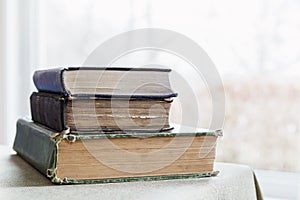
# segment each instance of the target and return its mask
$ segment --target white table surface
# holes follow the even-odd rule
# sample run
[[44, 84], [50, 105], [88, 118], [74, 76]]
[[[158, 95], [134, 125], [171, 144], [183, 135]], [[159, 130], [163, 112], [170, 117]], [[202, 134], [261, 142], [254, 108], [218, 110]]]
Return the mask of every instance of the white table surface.
[[253, 172], [248, 166], [224, 163], [216, 163], [215, 170], [219, 170], [220, 174], [216, 177], [192, 179], [156, 181], [98, 184], [74, 185], [53, 185], [49, 180], [28, 164], [7, 147], [0, 146], [0, 199], [20, 199], [24, 200], [41, 199], [106, 199], [110, 200], [117, 199], [128, 199], [132, 200], [137, 199], [178, 199], [182, 200], [187, 199], [206, 199], [247, 200], [252, 200], [257, 199], [258, 186], [255, 182]]

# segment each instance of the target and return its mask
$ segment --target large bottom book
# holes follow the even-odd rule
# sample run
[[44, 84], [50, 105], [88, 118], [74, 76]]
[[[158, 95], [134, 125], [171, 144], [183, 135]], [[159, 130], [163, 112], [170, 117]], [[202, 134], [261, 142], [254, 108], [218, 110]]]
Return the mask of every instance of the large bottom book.
[[17, 132], [13, 148], [18, 154], [50, 179], [54, 183], [60, 184], [83, 183], [95, 183], [118, 182], [146, 180], [159, 180], [184, 178], [207, 177], [215, 175], [214, 164], [217, 137], [221, 135], [221, 131], [193, 130], [185, 128], [175, 129], [169, 132], [149, 133], [111, 134], [74, 134], [65, 132], [57, 133], [45, 127], [24, 119], [19, 119], [17, 123]]

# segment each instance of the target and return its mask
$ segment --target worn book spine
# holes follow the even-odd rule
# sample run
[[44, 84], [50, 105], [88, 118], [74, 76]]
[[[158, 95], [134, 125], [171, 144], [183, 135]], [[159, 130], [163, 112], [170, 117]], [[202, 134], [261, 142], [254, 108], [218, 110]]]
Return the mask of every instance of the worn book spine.
[[63, 68], [54, 68], [56, 69], [40, 70], [35, 72], [33, 76], [33, 80], [36, 87], [38, 91], [52, 92], [57, 93], [61, 93], [65, 95], [69, 95], [69, 92], [66, 90], [63, 79], [63, 73], [65, 69]]
[[57, 131], [60, 132], [67, 129], [65, 119], [64, 117], [66, 101], [63, 95], [51, 93], [52, 94], [39, 92], [39, 93], [33, 92], [30, 98], [31, 112], [31, 113], [33, 121], [39, 123]]
[[17, 131], [15, 139], [13, 146], [13, 149], [25, 160], [37, 169], [42, 173], [47, 174], [48, 169], [51, 169], [54, 162], [55, 147], [56, 143], [52, 138], [55, 138], [55, 133], [47, 129], [22, 119], [17, 120]]

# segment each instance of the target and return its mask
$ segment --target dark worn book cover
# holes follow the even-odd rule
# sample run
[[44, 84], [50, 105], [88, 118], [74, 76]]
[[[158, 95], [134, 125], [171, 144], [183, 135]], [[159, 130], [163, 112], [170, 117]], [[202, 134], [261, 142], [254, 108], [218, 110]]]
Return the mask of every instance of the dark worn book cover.
[[[138, 126], [141, 124], [132, 124], [132, 128], [124, 127], [121, 129], [115, 125], [111, 125], [110, 123], [117, 123], [117, 120], [127, 120], [123, 124], [127, 122], [128, 126], [131, 120], [138, 123], [144, 121], [149, 126], [153, 124], [161, 122], [163, 124], [149, 127], [148, 132], [165, 131], [171, 129], [168, 122], [168, 118], [171, 100], [136, 99], [129, 101], [122, 99], [118, 99], [118, 106], [126, 106], [128, 101], [128, 106], [132, 106], [132, 102], [139, 107], [130, 108], [132, 110], [134, 109], [136, 113], [132, 112], [129, 114], [129, 107], [115, 108], [115, 111], [112, 111], [112, 104], [117, 104], [108, 99], [97, 98], [92, 100], [86, 97], [69, 98], [64, 96], [63, 94], [40, 92], [33, 92], [30, 98], [30, 101], [32, 120], [46, 126], [59, 132], [69, 128], [73, 131], [81, 131], [84, 129], [86, 131], [99, 131], [101, 130], [105, 132], [120, 131], [132, 131], [137, 130], [134, 128], [143, 128], [146, 132], [148, 127]], [[75, 122], [83, 123], [81, 120], [88, 121], [87, 118], [93, 120], [97, 120], [89, 126], [82, 128], [82, 126], [74, 124], [74, 119], [79, 120]], [[162, 105], [156, 109], [156, 119], [147, 119], [150, 115], [151, 105]], [[73, 112], [73, 104], [77, 110]], [[100, 108], [94, 108], [97, 103]], [[76, 106], [80, 106], [79, 110]], [[109, 123], [106, 119], [110, 119]], [[136, 117], [131, 119], [131, 116]], [[121, 108], [123, 111], [119, 112]], [[128, 113], [121, 113], [125, 111]], [[142, 116], [139, 118], [136, 116]], [[87, 107], [82, 106], [83, 104]]]
[[35, 92], [31, 95], [30, 99], [30, 103], [32, 120], [46, 126], [59, 132], [64, 130], [67, 129], [65, 120], [64, 115], [66, 103], [66, 101], [63, 95], [62, 94], [48, 93], [50, 94], [44, 93], [35, 93]]
[[[154, 176], [149, 173], [143, 176], [139, 175], [129, 175], [125, 173], [126, 177], [122, 176], [118, 177], [119, 172], [115, 172], [118, 175], [112, 178], [101, 178], [105, 176], [105, 170], [101, 169], [112, 170], [111, 168], [100, 168], [98, 170], [96, 165], [92, 168], [90, 168], [90, 164], [86, 162], [79, 168], [71, 168], [64, 173], [68, 174], [69, 170], [73, 171], [73, 176], [82, 176], [82, 173], [76, 173], [76, 170], [81, 170], [86, 169], [83, 174], [90, 174], [89, 170], [94, 170], [95, 178], [91, 175], [86, 178], [77, 178], [65, 176], [60, 177], [61, 169], [64, 165], [60, 165], [63, 159], [68, 163], [71, 155], [75, 161], [78, 160], [80, 162], [75, 148], [73, 153], [70, 149], [75, 147], [83, 141], [89, 141], [93, 143], [96, 141], [101, 141], [105, 139], [117, 139], [122, 143], [127, 141], [128, 139], [132, 141], [138, 140], [142, 143], [144, 139], [148, 144], [149, 138], [159, 141], [164, 138], [168, 140], [177, 137], [181, 138], [192, 137], [207, 137], [207, 140], [214, 140], [221, 135], [220, 131], [207, 131], [186, 132], [176, 133], [172, 132], [168, 133], [154, 133], [150, 134], [145, 133], [133, 134], [104, 134], [82, 135], [72, 135], [71, 133], [65, 132], [58, 133], [45, 127], [24, 119], [19, 119], [17, 123], [17, 131], [13, 148], [21, 157], [49, 178], [53, 183], [60, 184], [89, 183], [100, 183], [119, 182], [136, 181], [159, 180], [189, 178], [207, 177], [216, 175], [217, 173], [213, 170], [196, 173], [184, 173], [185, 167], [182, 169], [181, 174], [171, 173], [164, 173]], [[60, 154], [63, 152], [67, 152], [67, 157]], [[97, 152], [101, 149], [100, 146], [93, 146], [98, 149]], [[140, 164], [135, 162], [133, 166], [139, 165]], [[137, 139], [138, 136], [141, 139]], [[77, 166], [76, 162], [74, 166]]]

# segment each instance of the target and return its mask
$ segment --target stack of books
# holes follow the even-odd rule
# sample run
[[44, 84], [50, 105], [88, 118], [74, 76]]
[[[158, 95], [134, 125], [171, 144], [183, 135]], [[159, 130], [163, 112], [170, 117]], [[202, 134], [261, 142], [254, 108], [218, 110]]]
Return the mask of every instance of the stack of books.
[[170, 125], [169, 120], [169, 112], [173, 99], [178, 95], [171, 90], [169, 78], [170, 69], [164, 68], [138, 68], [116, 67], [103, 68], [99, 67], [84, 67], [78, 68], [70, 67], [36, 71], [34, 75], [33, 80], [38, 92], [33, 92], [30, 98], [32, 120], [19, 119], [17, 123], [17, 132], [14, 144], [14, 150], [23, 158], [48, 177], [55, 183], [61, 184], [80, 183], [94, 183], [117, 182], [144, 180], [157, 180], [183, 178], [205, 177], [217, 175], [213, 168], [214, 164], [217, 138], [223, 132], [219, 130], [200, 130], [190, 127]]

